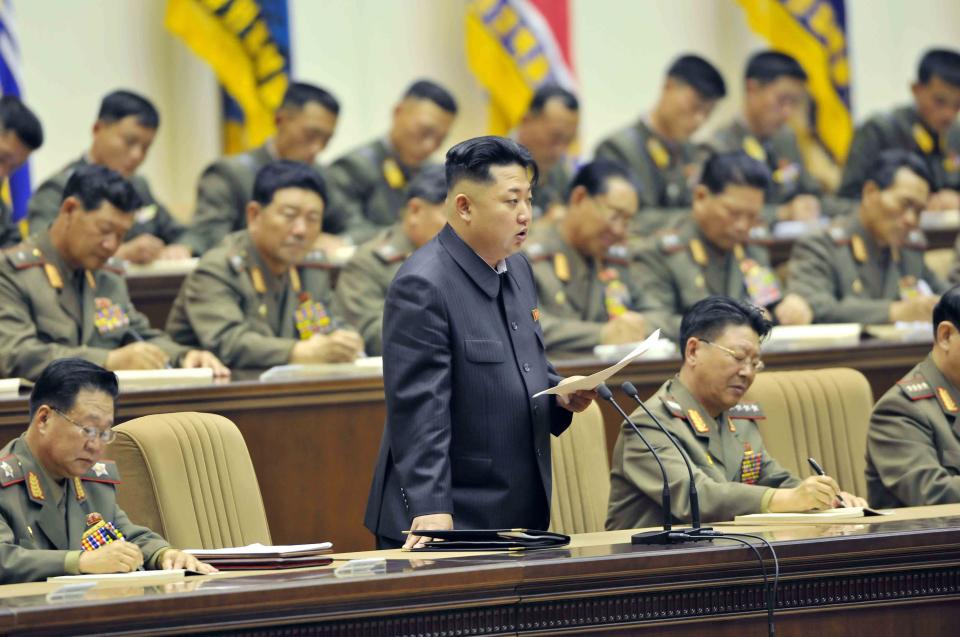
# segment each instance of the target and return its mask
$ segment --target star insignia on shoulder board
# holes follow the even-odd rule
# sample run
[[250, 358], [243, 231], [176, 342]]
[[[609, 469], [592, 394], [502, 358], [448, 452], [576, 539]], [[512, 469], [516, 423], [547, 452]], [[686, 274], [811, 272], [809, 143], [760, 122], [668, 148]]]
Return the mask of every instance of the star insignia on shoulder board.
[[103, 462], [99, 462], [94, 464], [92, 468], [94, 472], [97, 477], [101, 477], [108, 474], [108, 470]]
[[12, 478], [14, 474], [12, 467], [5, 461], [0, 462], [0, 468], [4, 473], [5, 477]]

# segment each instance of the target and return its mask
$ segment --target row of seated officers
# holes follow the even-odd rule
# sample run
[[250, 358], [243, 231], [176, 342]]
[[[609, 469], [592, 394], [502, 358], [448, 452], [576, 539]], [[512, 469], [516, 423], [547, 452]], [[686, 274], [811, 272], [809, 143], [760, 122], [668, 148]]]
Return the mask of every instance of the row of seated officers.
[[[492, 528], [533, 521], [543, 528], [549, 523], [550, 461], [539, 444], [533, 466], [527, 417], [528, 385], [562, 383], [547, 362], [520, 363], [504, 356], [503, 343], [487, 340], [452, 341], [473, 330], [495, 329], [530, 341], [544, 357], [531, 265], [517, 250], [524, 243], [536, 166], [527, 150], [509, 139], [489, 137], [465, 141], [447, 153], [447, 225], [406, 263], [389, 288], [383, 329], [388, 350], [384, 359], [388, 420], [365, 522], [383, 547], [404, 543], [399, 530], [413, 528], [407, 545], [416, 546], [446, 516], [448, 526]], [[116, 506], [114, 488], [121, 478], [102, 456], [111, 439], [117, 389], [115, 376], [88, 359], [55, 357], [42, 365], [30, 400], [30, 427], [0, 453], [0, 571], [4, 581], [23, 581], [66, 572], [128, 571], [143, 563], [155, 569], [185, 565], [206, 568], [131, 521]], [[647, 401], [694, 461], [706, 521], [724, 520], [742, 513], [820, 509], [843, 503], [863, 506], [865, 499], [845, 492], [830, 476], [792, 477], [768, 454], [755, 423], [763, 408], [741, 402], [762, 366], [760, 344], [772, 326], [763, 308], [715, 294], [691, 304], [680, 319], [681, 370]], [[953, 429], [960, 402], [960, 288], [951, 288], [932, 309], [935, 339], [931, 354], [881, 399], [874, 410], [867, 447], [869, 502], [880, 507], [960, 501], [960, 444]], [[59, 224], [90, 222], [65, 235], [105, 237], [78, 267], [64, 271], [72, 252], [23, 269], [41, 273], [43, 288], [83, 295], [85, 305], [101, 288], [102, 265], [130, 222], [124, 201], [135, 196], [129, 181], [101, 166], [80, 167], [68, 181], [64, 202], [47, 238], [55, 243]], [[628, 528], [656, 523], [660, 483], [652, 462], [628, 428], [621, 431], [612, 462], [608, 528]], [[535, 473], [487, 485], [483, 457], [457, 457], [449, 441], [459, 444], [504, 425], [492, 411], [501, 410], [517, 429], [503, 438], [521, 442], [527, 453], [516, 461]], [[531, 411], [558, 436], [570, 424], [569, 411], [580, 411], [590, 403], [589, 391], [566, 397], [540, 397], [548, 409]], [[690, 516], [680, 459], [639, 411], [633, 416], [665, 452], [680, 521]], [[309, 175], [308, 186], [278, 188], [265, 198], [270, 206], [281, 191], [323, 203], [322, 193], [308, 187], [323, 184], [301, 166], [278, 163], [261, 170], [257, 183], [289, 174]], [[468, 294], [484, 307], [461, 306], [457, 325], [441, 310]], [[439, 387], [425, 380], [438, 374], [451, 383], [451, 364], [462, 385]], [[433, 289], [447, 280], [474, 281], [481, 291], [454, 285]], [[489, 505], [498, 501], [526, 504], [519, 509]], [[498, 306], [502, 320], [489, 321], [489, 308]], [[89, 350], [64, 348], [67, 355], [89, 356]], [[244, 270], [234, 278], [252, 282], [257, 277]], [[107, 322], [123, 319], [104, 306]], [[449, 259], [451, 267], [430, 267], [430, 262]], [[302, 252], [304, 242], [278, 245]], [[447, 358], [438, 356], [442, 342], [450, 349]], [[305, 225], [301, 209], [290, 221]], [[282, 250], [263, 260], [265, 270]], [[210, 356], [189, 348], [182, 355]], [[497, 391], [497, 405], [489, 401], [489, 391]], [[123, 536], [130, 542], [105, 542]]]
[[[897, 148], [918, 154], [929, 169], [932, 190], [925, 206], [929, 210], [960, 210], [960, 128], [955, 121], [960, 108], [960, 53], [936, 48], [926, 53], [919, 62], [911, 103], [870, 117], [857, 128], [840, 178], [813, 160], [816, 144], [790, 127], [806, 104], [807, 73], [793, 57], [774, 51], [760, 51], [748, 60], [744, 74], [744, 109], [703, 145], [690, 141], [728, 92], [723, 77], [709, 61], [694, 55], [681, 55], [669, 66], [656, 103], [633, 124], [610, 135], [597, 146], [594, 156], [622, 162], [636, 181], [641, 208], [630, 224], [635, 234], [672, 226], [685, 218], [692, 204], [705, 153], [741, 150], [767, 165], [772, 175], [761, 217], [766, 224], [790, 220], [808, 221], [850, 213], [861, 195], [871, 164], [882, 150]], [[317, 247], [329, 250], [345, 243], [359, 244], [397, 222], [413, 180], [442, 146], [459, 108], [449, 90], [427, 79], [410, 84], [394, 108], [388, 132], [323, 167], [316, 161], [335, 133], [341, 105], [329, 91], [303, 82], [291, 83], [277, 112], [275, 136], [256, 149], [214, 161], [199, 177], [194, 211], [189, 228], [178, 222], [154, 195], [146, 179], [137, 172], [148, 153], [160, 125], [160, 114], [147, 97], [121, 89], [104, 97], [94, 122], [89, 149], [38, 186], [28, 208], [31, 229], [42, 230], [56, 217], [65, 184], [75, 167], [87, 164], [105, 165], [132, 180], [143, 204], [117, 255], [134, 263], [204, 254], [230, 233], [246, 226], [246, 203], [251, 199], [256, 172], [266, 163], [280, 159], [306, 163], [326, 178], [331, 195]], [[566, 153], [578, 134], [580, 104], [576, 96], [557, 85], [538, 88], [526, 114], [512, 135], [530, 150], [543, 175], [534, 196], [535, 216], [547, 215], [564, 205], [576, 162]], [[43, 143], [43, 129], [37, 117], [17, 97], [5, 96], [0, 104], [0, 177], [6, 177]], [[0, 210], [0, 248], [16, 242], [19, 234], [6, 209]]]
[[[282, 160], [268, 163], [256, 175], [252, 200], [247, 203], [247, 227], [231, 233], [204, 255], [183, 284], [162, 332], [133, 307], [123, 273], [112, 261], [143, 203], [131, 182], [104, 165], [78, 165], [66, 182], [58, 214], [47, 229], [6, 250], [0, 264], [0, 376], [34, 378], [52, 359], [78, 355], [110, 369], [210, 366], [221, 376], [231, 367], [261, 368], [290, 363], [342, 362], [381, 352], [381, 323], [387, 287], [408, 256], [435, 236], [449, 219], [446, 178], [442, 167], [428, 167], [414, 178], [399, 222], [382, 238], [364, 244], [344, 267], [334, 291], [331, 263], [313, 246], [321, 231], [329, 192], [321, 176], [304, 163]], [[631, 239], [627, 228], [636, 211], [640, 188], [622, 163], [599, 159], [579, 168], [568, 191], [566, 214], [560, 220], [524, 218], [532, 233], [525, 249], [533, 269], [544, 336], [548, 350], [573, 350], [638, 341], [657, 328], [676, 342], [681, 317], [697, 300], [719, 293], [764, 307], [778, 323], [925, 321], [947, 284], [925, 266], [916, 220], [930, 190], [931, 177], [923, 160], [905, 150], [883, 151], [872, 165], [859, 207], [839, 224], [796, 242], [785, 287], [770, 267], [768, 249], [751, 238], [771, 179], [768, 168], [742, 151], [715, 154], [706, 160], [689, 215], [673, 229], [657, 236]]]

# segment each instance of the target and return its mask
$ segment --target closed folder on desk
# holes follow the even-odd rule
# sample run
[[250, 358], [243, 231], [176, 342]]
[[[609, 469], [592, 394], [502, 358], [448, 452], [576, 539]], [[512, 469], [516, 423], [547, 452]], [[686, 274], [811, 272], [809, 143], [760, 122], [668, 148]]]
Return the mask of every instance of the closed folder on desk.
[[434, 539], [414, 551], [488, 551], [523, 550], [560, 547], [569, 544], [570, 536], [540, 530], [522, 529], [454, 530], [430, 530], [423, 533]]

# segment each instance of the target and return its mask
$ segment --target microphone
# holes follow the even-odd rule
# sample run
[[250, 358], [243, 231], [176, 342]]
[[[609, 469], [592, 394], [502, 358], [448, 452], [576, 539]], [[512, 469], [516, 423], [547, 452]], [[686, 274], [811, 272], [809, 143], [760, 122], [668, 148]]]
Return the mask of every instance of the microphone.
[[663, 478], [663, 484], [661, 504], [663, 515], [663, 531], [648, 531], [636, 533], [632, 537], [632, 544], [668, 544], [681, 541], [687, 541], [693, 538], [688, 538], [685, 533], [672, 530], [671, 520], [670, 493], [667, 475], [663, 464], [656, 451], [643, 435], [636, 425], [614, 399], [611, 390], [604, 384], [599, 384], [596, 389], [601, 398], [611, 403], [618, 413], [623, 417], [656, 460]]
[[660, 430], [672, 443], [679, 453], [687, 469], [689, 478], [689, 494], [692, 528], [679, 530], [691, 535], [712, 535], [712, 527], [701, 527], [699, 500], [692, 469], [692, 463], [684, 450], [676, 439], [663, 425], [659, 420], [647, 407], [640, 398], [637, 390], [631, 382], [627, 381], [621, 384], [621, 389], [638, 403], [641, 408], [653, 421]]

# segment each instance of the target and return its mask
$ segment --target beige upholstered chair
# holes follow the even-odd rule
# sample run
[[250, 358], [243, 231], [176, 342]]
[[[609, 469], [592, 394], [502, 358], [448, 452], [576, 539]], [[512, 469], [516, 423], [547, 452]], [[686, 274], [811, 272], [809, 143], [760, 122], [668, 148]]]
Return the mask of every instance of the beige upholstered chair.
[[552, 437], [551, 446], [552, 452], [553, 480], [551, 514], [551, 530], [566, 534], [595, 532], [604, 530], [610, 487], [610, 473], [603, 416], [599, 406], [594, 402], [587, 410], [574, 416], [571, 426], [560, 437]]
[[774, 458], [793, 474], [801, 478], [812, 474], [806, 458], [814, 457], [829, 475], [837, 479], [842, 489], [865, 497], [866, 487], [864, 474], [867, 427], [873, 404], [872, 391], [866, 378], [857, 370], [842, 368], [759, 373], [744, 400], [758, 403], [766, 414], [766, 419], [758, 421], [765, 445]]
[[118, 502], [134, 522], [144, 525], [159, 533], [176, 547], [209, 549], [245, 545], [257, 542], [269, 545], [271, 540], [265, 511], [253, 465], [241, 433], [232, 422], [220, 415], [187, 412], [144, 416], [116, 426], [117, 438], [108, 451], [118, 465], [122, 481], [118, 491]]

